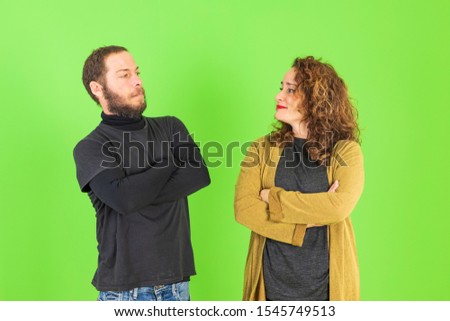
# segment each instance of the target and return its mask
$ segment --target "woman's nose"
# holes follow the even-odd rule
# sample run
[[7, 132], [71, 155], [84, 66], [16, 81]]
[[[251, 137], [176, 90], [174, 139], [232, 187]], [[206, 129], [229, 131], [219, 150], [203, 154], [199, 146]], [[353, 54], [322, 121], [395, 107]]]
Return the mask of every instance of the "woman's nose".
[[275, 99], [277, 102], [281, 102], [283, 99], [282, 91], [281, 91], [276, 95]]

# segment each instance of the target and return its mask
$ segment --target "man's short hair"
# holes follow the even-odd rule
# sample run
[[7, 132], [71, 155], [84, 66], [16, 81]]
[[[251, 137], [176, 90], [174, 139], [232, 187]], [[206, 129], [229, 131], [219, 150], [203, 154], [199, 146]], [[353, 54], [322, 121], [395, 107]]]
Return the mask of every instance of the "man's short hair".
[[91, 81], [96, 81], [104, 85], [105, 65], [105, 60], [110, 54], [128, 51], [126, 48], [119, 46], [115, 46], [110, 46], [101, 47], [93, 51], [90, 55], [86, 60], [84, 64], [82, 78], [83, 83], [86, 89], [93, 100], [99, 105], [99, 100], [93, 93], [89, 85]]

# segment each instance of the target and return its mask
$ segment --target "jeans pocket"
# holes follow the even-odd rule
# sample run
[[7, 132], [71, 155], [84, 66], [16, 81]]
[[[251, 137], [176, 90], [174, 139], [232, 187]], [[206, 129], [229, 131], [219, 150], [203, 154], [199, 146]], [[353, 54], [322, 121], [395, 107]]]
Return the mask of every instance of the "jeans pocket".
[[190, 301], [189, 282], [190, 281], [185, 281], [187, 282], [183, 282], [175, 283], [173, 286], [174, 297], [179, 301]]
[[122, 292], [110, 291], [103, 291], [99, 293], [99, 295], [97, 301], [120, 301], [123, 299], [123, 295]]

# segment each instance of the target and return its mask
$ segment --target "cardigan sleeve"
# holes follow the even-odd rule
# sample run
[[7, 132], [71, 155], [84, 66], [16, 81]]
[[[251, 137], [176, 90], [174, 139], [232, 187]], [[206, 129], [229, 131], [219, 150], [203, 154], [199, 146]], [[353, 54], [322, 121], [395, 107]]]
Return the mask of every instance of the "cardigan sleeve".
[[298, 246], [302, 245], [306, 229], [306, 224], [294, 224], [274, 222], [269, 220], [269, 216], [268, 205], [260, 197], [260, 192], [262, 188], [262, 178], [259, 153], [259, 145], [261, 142], [256, 141], [250, 146], [242, 163], [235, 190], [234, 208], [236, 221], [262, 236], [286, 243]]
[[269, 194], [269, 204], [270, 220], [276, 222], [303, 224], [330, 225], [342, 221], [349, 216], [359, 199], [363, 191], [364, 179], [363, 158], [360, 146], [355, 142], [345, 141], [336, 144], [332, 157], [331, 164], [333, 172], [332, 177], [333, 182], [339, 180], [339, 186], [335, 193], [328, 192], [307, 194], [299, 192], [286, 191], [282, 188], [272, 187]]

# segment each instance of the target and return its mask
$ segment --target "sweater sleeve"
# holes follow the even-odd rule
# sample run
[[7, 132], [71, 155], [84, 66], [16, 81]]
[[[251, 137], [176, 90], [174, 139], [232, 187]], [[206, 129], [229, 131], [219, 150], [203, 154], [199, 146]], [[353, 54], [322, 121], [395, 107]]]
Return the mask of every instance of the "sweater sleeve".
[[181, 121], [173, 116], [173, 135], [171, 143], [171, 148], [177, 165], [177, 169], [173, 173], [153, 203], [155, 204], [172, 201], [185, 197], [193, 193], [210, 184], [210, 178], [208, 170], [204, 162], [198, 147], [190, 135], [187, 129]]
[[336, 192], [332, 193], [325, 192], [319, 193], [306, 194], [299, 192], [287, 191], [278, 187], [271, 187], [269, 195], [269, 202], [270, 220], [274, 222], [305, 224], [328, 225], [340, 222], [349, 216], [356, 205], [363, 191], [364, 179], [363, 157], [359, 144], [352, 142], [346, 142], [342, 144], [337, 144], [332, 156], [333, 177], [333, 181], [338, 180], [339, 186]]
[[258, 146], [262, 142], [254, 142], [249, 148], [243, 161], [241, 167], [235, 190], [234, 209], [236, 221], [262, 236], [278, 241], [298, 246], [302, 245], [306, 229], [306, 224], [293, 224], [280, 222], [276, 222], [269, 220], [269, 216], [268, 205], [260, 197], [260, 192], [262, 189], [262, 176], [260, 163], [259, 150]]
[[123, 170], [119, 167], [104, 170], [94, 177], [89, 184], [90, 188], [93, 192], [101, 201], [121, 214], [131, 214], [153, 203], [175, 168], [173, 162], [170, 158], [165, 161], [145, 170], [145, 171], [127, 176]]

